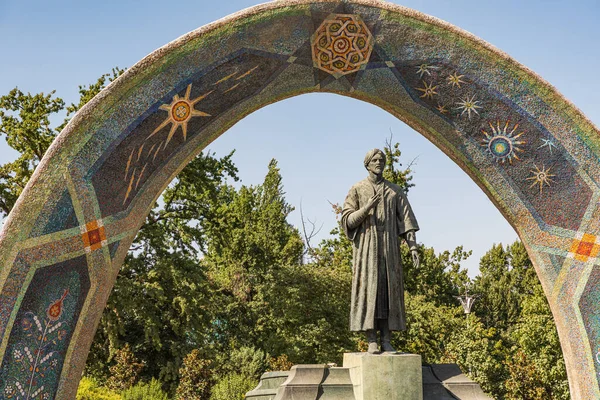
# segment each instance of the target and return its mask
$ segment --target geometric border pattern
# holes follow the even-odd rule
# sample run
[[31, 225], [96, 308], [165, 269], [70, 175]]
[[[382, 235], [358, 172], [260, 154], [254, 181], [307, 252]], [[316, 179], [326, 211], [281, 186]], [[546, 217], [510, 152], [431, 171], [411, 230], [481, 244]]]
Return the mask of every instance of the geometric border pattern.
[[600, 398], [600, 318], [596, 300], [600, 294], [598, 269], [600, 253], [600, 133], [578, 110], [542, 79], [503, 53], [470, 34], [441, 21], [406, 8], [374, 0], [332, 1], [301, 1], [265, 3], [191, 32], [143, 59], [85, 106], [73, 119], [47, 153], [6, 221], [0, 239], [0, 360], [0, 382], [19, 381], [5, 375], [17, 370], [10, 363], [23, 358], [6, 356], [9, 343], [22, 343], [17, 321], [23, 317], [32, 296], [72, 305], [66, 282], [28, 292], [38, 270], [84, 256], [90, 285], [71, 313], [78, 318], [65, 342], [62, 366], [51, 385], [57, 388], [55, 398], [73, 399], [94, 331], [129, 245], [159, 195], [178, 172], [209, 143], [248, 113], [290, 96], [312, 92], [328, 92], [353, 97], [381, 107], [410, 125], [452, 158], [480, 186], [517, 231], [531, 257], [550, 304], [562, 344], [573, 399]]

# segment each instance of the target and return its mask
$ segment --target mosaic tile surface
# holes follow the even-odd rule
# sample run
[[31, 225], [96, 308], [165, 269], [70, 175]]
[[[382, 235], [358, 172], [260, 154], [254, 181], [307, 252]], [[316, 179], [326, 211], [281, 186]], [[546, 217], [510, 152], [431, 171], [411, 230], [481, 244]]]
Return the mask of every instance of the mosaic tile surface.
[[[545, 81], [501, 52], [460, 29], [409, 9], [374, 0], [336, 1], [299, 1], [270, 2], [191, 32], [140, 61], [80, 111], [50, 149], [3, 228], [0, 245], [0, 361], [0, 399], [73, 398], [96, 325], [127, 249], [155, 199], [192, 157], [241, 118], [266, 105], [301, 93], [328, 92], [353, 97], [382, 107], [427, 137], [473, 178], [515, 228], [528, 249], [553, 310], [566, 360], [573, 399], [600, 398], [598, 375], [600, 371], [600, 187], [600, 139], [596, 128]], [[32, 364], [44, 374], [27, 372]]]

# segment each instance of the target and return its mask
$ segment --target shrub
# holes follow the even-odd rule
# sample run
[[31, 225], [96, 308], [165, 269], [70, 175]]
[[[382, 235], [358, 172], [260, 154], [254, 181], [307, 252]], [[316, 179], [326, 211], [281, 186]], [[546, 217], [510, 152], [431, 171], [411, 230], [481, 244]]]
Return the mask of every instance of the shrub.
[[115, 356], [116, 364], [110, 367], [110, 373], [111, 375], [107, 381], [107, 386], [114, 390], [124, 390], [133, 386], [137, 380], [143, 366], [135, 356], [131, 350], [128, 343], [124, 347], [116, 351]]
[[219, 361], [220, 367], [218, 370], [220, 377], [235, 374], [239, 374], [251, 380], [255, 379], [259, 379], [263, 372], [267, 370], [269, 366], [269, 356], [262, 350], [251, 347], [244, 346], [233, 350], [227, 355], [223, 354]]
[[271, 357], [269, 360], [269, 366], [268, 370], [271, 371], [287, 371], [291, 370], [291, 369], [294, 364], [289, 360], [287, 354], [283, 354], [277, 357]]
[[209, 400], [244, 400], [245, 394], [256, 387], [258, 383], [258, 380], [250, 378], [238, 373], [233, 373], [225, 376], [214, 385], [212, 389], [212, 393]]
[[149, 383], [141, 382], [134, 386], [126, 390], [121, 393], [122, 400], [168, 400], [168, 397], [166, 393], [162, 391], [161, 385], [159, 381], [153, 378]]
[[194, 349], [184, 358], [182, 367], [179, 370], [179, 384], [176, 391], [176, 399], [181, 400], [208, 400], [210, 395], [210, 388], [212, 384], [212, 380], [211, 361], [202, 358], [198, 349]]
[[99, 386], [96, 380], [88, 377], [83, 377], [80, 382], [77, 393], [76, 398], [78, 400], [122, 400], [120, 395], [105, 387]]

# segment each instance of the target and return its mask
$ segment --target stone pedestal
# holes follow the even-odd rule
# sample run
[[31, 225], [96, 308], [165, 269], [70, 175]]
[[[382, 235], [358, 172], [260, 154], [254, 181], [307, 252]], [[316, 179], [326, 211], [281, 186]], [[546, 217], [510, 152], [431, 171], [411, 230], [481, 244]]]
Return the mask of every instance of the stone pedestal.
[[423, 400], [421, 356], [413, 354], [400, 354], [386, 353], [378, 355], [373, 355], [366, 353], [345, 353], [344, 357], [343, 366], [350, 369], [350, 374], [354, 389], [355, 400]]

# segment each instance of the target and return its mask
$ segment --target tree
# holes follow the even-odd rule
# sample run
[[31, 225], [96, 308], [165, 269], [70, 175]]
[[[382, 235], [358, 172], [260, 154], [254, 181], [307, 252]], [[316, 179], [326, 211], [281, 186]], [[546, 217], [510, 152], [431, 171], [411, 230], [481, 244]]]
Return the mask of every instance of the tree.
[[241, 374], [233, 373], [227, 375], [217, 382], [213, 388], [210, 400], [244, 400], [245, 393], [253, 389], [257, 385], [258, 381], [252, 380]]
[[436, 254], [434, 249], [420, 245], [418, 249], [420, 257], [420, 265], [418, 269], [414, 268], [408, 247], [404, 244], [401, 249], [402, 259], [405, 281], [405, 290], [414, 295], [421, 295], [434, 304], [439, 305], [456, 306], [456, 296], [460, 295], [470, 280], [466, 269], [461, 269], [461, 263], [471, 255], [470, 251], [465, 251], [461, 245], [452, 252], [446, 251]]
[[234, 342], [240, 345], [255, 346], [275, 355], [272, 348], [274, 317], [268, 301], [269, 294], [280, 285], [279, 279], [285, 266], [299, 266], [303, 250], [303, 244], [298, 230], [289, 224], [286, 219], [293, 208], [285, 201], [277, 162], [273, 160], [269, 165], [267, 174], [263, 183], [257, 186], [243, 186], [237, 191], [231, 188], [222, 192], [220, 205], [216, 207], [214, 219], [206, 221], [205, 228], [207, 232], [207, 251], [202, 262], [217, 295], [213, 303], [215, 332], [216, 339], [223, 348], [228, 348], [230, 343]]
[[406, 169], [399, 169], [403, 166], [400, 160], [401, 155], [400, 144], [397, 142], [392, 145], [393, 138], [392, 134], [386, 142], [383, 150], [386, 156], [386, 163], [383, 174], [383, 178], [399, 186], [404, 189], [405, 193], [408, 193], [409, 189], [415, 185], [411, 181], [413, 180], [412, 169], [412, 165], [414, 164], [414, 160], [410, 162]]
[[424, 363], [440, 363], [447, 351], [446, 346], [450, 343], [453, 334], [464, 327], [460, 307], [455, 306], [439, 305], [422, 295], [412, 295], [408, 292], [405, 297], [407, 317], [407, 331], [394, 333], [393, 338], [394, 344], [399, 351], [417, 354], [421, 355]]
[[467, 373], [470, 377], [480, 384], [483, 390], [491, 395], [495, 399], [504, 399], [505, 393], [504, 382], [507, 378], [508, 374], [504, 363], [508, 349], [506, 342], [499, 334], [498, 330], [492, 327], [487, 328], [475, 314], [469, 314], [468, 320], [462, 319], [463, 323], [454, 330], [446, 345], [443, 362], [457, 363], [463, 372]]
[[110, 376], [106, 383], [108, 387], [113, 390], [123, 390], [132, 387], [138, 380], [140, 373], [144, 366], [135, 356], [130, 349], [129, 344], [125, 344], [122, 348], [116, 351], [115, 358], [115, 364], [110, 367]]
[[212, 362], [202, 357], [201, 353], [198, 349], [194, 349], [183, 359], [183, 364], [179, 371], [179, 383], [176, 392], [176, 400], [208, 400], [210, 396], [210, 389], [213, 383], [212, 371], [210, 369]]
[[112, 81], [125, 71], [115, 67], [110, 74], [102, 75], [96, 83], [86, 86], [80, 86], [80, 99], [78, 104], [71, 104], [67, 109], [67, 118], [57, 127], [51, 127], [51, 118], [65, 110], [65, 101], [55, 95], [55, 90], [49, 93], [25, 94], [16, 87], [6, 95], [0, 97], [0, 134], [4, 135], [8, 145], [19, 153], [17, 159], [13, 161], [0, 166], [0, 216], [7, 216], [48, 148], [56, 136], [66, 125], [70, 116], [74, 113], [103, 89], [107, 81]]
[[231, 160], [233, 153], [218, 159], [212, 153], [204, 153], [195, 158], [180, 174], [163, 195], [163, 202], [152, 210], [135, 239], [122, 267], [101, 320], [88, 360], [87, 373], [100, 377], [107, 377], [112, 353], [125, 343], [129, 344], [136, 355], [146, 366], [143, 375], [144, 379], [159, 378], [171, 394], [176, 390], [179, 372], [184, 358], [190, 351], [207, 343], [207, 332], [211, 331], [213, 318], [210, 310], [212, 301], [211, 289], [201, 262], [202, 255], [198, 250], [205, 248], [208, 240], [203, 225], [217, 216], [215, 212], [221, 203], [221, 195], [232, 189], [226, 183], [227, 178], [236, 179], [236, 170]]
[[493, 246], [482, 258], [480, 262], [480, 274], [474, 281], [473, 289], [480, 298], [475, 304], [473, 310], [482, 320], [486, 326], [493, 327], [503, 330], [516, 323], [521, 311], [522, 300], [532, 294], [533, 285], [540, 284], [522, 243], [518, 241], [505, 248], [500, 244]]
[[123, 400], [169, 400], [168, 395], [162, 390], [161, 385], [159, 381], [155, 379], [151, 379], [148, 383], [144, 382], [141, 382], [134, 386], [128, 389], [124, 390], [121, 394]]
[[0, 213], [4, 216], [8, 215], [42, 157], [49, 146], [54, 139], [58, 131], [50, 126], [50, 117], [64, 109], [64, 100], [54, 97], [54, 90], [48, 94], [41, 93], [33, 95], [29, 93], [25, 94], [16, 88], [0, 98], [0, 134], [5, 135], [7, 144], [20, 154], [15, 161], [4, 164], [0, 168]]
[[522, 310], [517, 322], [508, 332], [508, 336], [512, 345], [511, 352], [511, 357], [507, 357], [506, 363], [510, 376], [506, 383], [508, 399], [569, 399], [569, 390], [565, 365], [555, 324], [542, 288], [536, 277], [532, 276], [527, 280], [531, 281], [530, 288], [532, 293], [524, 298], [521, 304]]

